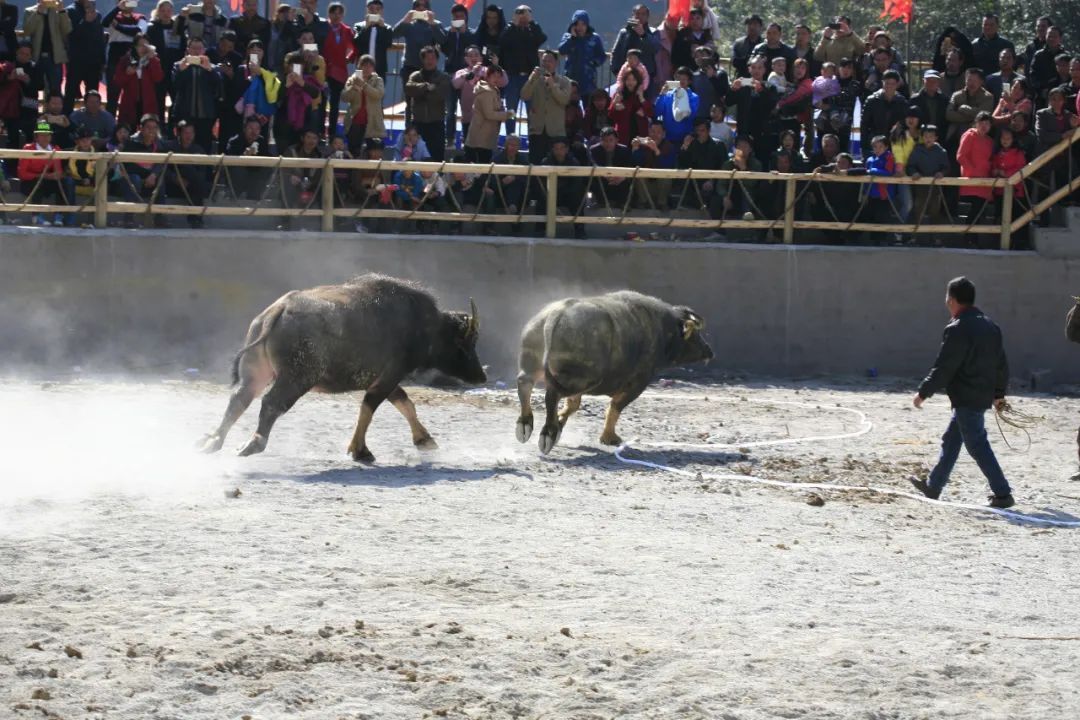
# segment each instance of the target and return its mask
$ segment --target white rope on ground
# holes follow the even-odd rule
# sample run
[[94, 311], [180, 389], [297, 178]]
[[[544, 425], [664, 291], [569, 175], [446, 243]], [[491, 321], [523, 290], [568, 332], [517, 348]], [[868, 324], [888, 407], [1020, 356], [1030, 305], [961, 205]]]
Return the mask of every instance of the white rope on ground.
[[[922, 495], [889, 488], [827, 483], [803, 483], [774, 480], [750, 475], [727, 473], [703, 473], [680, 469], [644, 460], [637, 460], [625, 457], [623, 453], [634, 448], [634, 442], [626, 442], [614, 450], [614, 456], [621, 463], [660, 471], [684, 477], [728, 481], [752, 482], [766, 486], [803, 491], [810, 490], [849, 492], [867, 492], [887, 496], [899, 497], [931, 504], [936, 507], [991, 514], [1015, 521], [1061, 527], [1080, 527], [1080, 521], [1050, 518], [1028, 515], [1014, 511], [986, 506], [929, 499]], [[840, 434], [725, 444], [659, 442], [661, 443], [639, 443], [645, 446], [720, 450], [770, 446], [809, 442], [821, 442], [855, 438], [869, 433], [874, 427], [861, 411], [837, 405], [835, 409], [857, 415], [862, 426], [856, 431]], [[772, 400], [747, 400], [751, 402], [815, 409], [821, 409], [821, 405]], [[700, 400], [705, 398], [664, 396], [658, 393], [647, 393], [648, 397], [662, 397], [666, 400]]]

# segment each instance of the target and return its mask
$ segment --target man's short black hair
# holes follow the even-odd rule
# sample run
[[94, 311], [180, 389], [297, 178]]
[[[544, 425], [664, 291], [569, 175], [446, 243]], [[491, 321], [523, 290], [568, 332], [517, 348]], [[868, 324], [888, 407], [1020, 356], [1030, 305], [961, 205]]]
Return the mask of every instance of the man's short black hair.
[[901, 81], [901, 77], [898, 71], [890, 69], [883, 73], [882, 77], [882, 81], [891, 79], [896, 80], [899, 84]]
[[837, 64], [838, 67], [854, 67], [854, 62], [851, 58], [845, 57], [840, 59], [840, 60]]
[[603, 138], [611, 136], [617, 137], [617, 133], [615, 129], [609, 126], [605, 126], [601, 131], [600, 136]]
[[976, 297], [976, 290], [974, 284], [965, 277], [961, 276], [948, 281], [947, 290], [947, 296], [953, 299], [961, 305], [973, 305]]
[[981, 68], [977, 68], [973, 67], [966, 70], [966, 73], [969, 75], [978, 76], [980, 79], [985, 80], [985, 72]]
[[699, 127], [704, 125], [711, 128], [711, 119], [701, 116], [694, 120], [693, 125], [695, 130]]

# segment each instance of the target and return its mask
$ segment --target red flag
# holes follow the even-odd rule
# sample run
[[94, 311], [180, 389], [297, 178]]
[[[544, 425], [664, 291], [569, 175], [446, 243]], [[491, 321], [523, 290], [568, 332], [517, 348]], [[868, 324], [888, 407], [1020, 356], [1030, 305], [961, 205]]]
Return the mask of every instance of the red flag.
[[466, 9], [471, 11], [471, 10], [475, 4], [476, 0], [461, 0], [462, 4], [465, 5]]
[[900, 20], [908, 24], [912, 22], [914, 10], [914, 0], [884, 0], [884, 8], [880, 17], [890, 20]]
[[668, 0], [668, 9], [666, 17], [676, 24], [689, 24], [690, 0]]

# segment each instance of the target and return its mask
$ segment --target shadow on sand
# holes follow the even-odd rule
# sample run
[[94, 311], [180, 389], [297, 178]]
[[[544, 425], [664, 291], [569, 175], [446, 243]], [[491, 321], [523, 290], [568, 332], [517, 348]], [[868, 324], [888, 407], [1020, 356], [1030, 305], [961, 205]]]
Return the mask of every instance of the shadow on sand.
[[249, 480], [283, 480], [309, 484], [322, 483], [355, 486], [374, 486], [394, 488], [428, 485], [444, 482], [463, 482], [480, 481], [509, 476], [532, 479], [532, 474], [510, 467], [474, 468], [470, 469], [424, 464], [411, 465], [358, 465], [351, 467], [332, 468], [313, 473], [300, 473], [255, 471], [242, 473], [240, 477]]

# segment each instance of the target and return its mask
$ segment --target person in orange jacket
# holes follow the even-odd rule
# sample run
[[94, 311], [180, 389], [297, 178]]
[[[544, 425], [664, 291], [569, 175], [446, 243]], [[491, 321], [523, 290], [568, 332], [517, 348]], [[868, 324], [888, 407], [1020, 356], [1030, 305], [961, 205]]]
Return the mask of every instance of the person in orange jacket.
[[[992, 158], [994, 150], [994, 142], [990, 134], [992, 126], [992, 115], [988, 112], [979, 112], [975, 119], [974, 127], [968, 129], [962, 134], [956, 155], [956, 159], [960, 169], [960, 176], [967, 178], [992, 178]], [[960, 197], [968, 199], [971, 204], [970, 219], [980, 218], [984, 207], [992, 198], [992, 189], [988, 187], [974, 187], [962, 186], [959, 191]], [[991, 235], [987, 235], [985, 240], [980, 236], [982, 242], [994, 241]]]
[[[29, 203], [43, 204], [46, 197], [60, 205], [68, 204], [63, 186], [64, 174], [61, 159], [35, 158], [22, 158], [18, 165], [18, 174], [23, 190], [27, 195]], [[36, 126], [33, 142], [27, 144], [21, 149], [42, 152], [50, 152], [54, 150], [52, 143], [52, 131], [48, 122], [40, 121]], [[64, 225], [62, 213], [56, 213], [51, 223], [44, 214], [39, 213], [35, 217], [36, 224], [47, 227], [54, 224], [60, 226]]]

